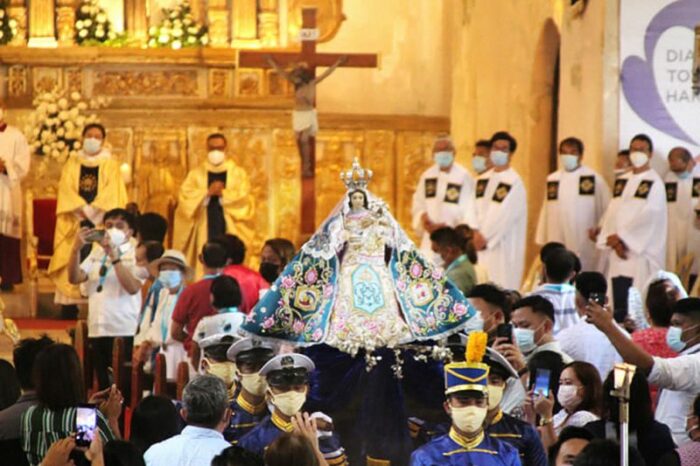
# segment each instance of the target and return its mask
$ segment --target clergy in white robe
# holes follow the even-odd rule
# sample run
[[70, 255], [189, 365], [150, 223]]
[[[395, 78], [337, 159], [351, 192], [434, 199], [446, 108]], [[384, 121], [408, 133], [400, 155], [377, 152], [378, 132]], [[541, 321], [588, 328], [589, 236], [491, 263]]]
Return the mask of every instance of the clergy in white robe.
[[622, 312], [617, 316], [620, 320], [627, 312], [627, 293], [630, 286], [643, 286], [651, 275], [664, 268], [666, 258], [667, 216], [666, 189], [663, 182], [658, 174], [651, 168], [649, 163], [652, 151], [651, 139], [643, 135], [633, 137], [630, 147], [633, 170], [621, 176], [616, 180], [613, 192], [613, 197], [603, 217], [597, 243], [599, 248], [610, 251], [609, 258], [608, 279], [612, 282], [615, 310]]
[[19, 129], [6, 123], [4, 116], [6, 108], [4, 102], [0, 102], [0, 277], [3, 288], [8, 288], [22, 281], [21, 271], [20, 244], [22, 209], [22, 203], [21, 180], [27, 175], [30, 165], [30, 151], [25, 137]]
[[581, 262], [582, 270], [589, 271], [600, 270], [597, 252], [594, 240], [598, 225], [610, 200], [610, 190], [606, 182], [598, 173], [581, 164], [584, 148], [583, 144], [578, 138], [567, 138], [561, 142], [559, 148], [561, 169], [548, 176], [544, 201], [540, 212], [536, 235], [536, 244], [543, 245], [549, 242], [558, 242], [563, 244], [578, 256]]
[[676, 147], [670, 151], [668, 158], [670, 170], [664, 177], [668, 209], [668, 233], [666, 270], [677, 271], [679, 263], [690, 253], [695, 253], [697, 262], [700, 258], [697, 254], [700, 241], [700, 233], [693, 227], [694, 213], [693, 209], [700, 193], [700, 169], [694, 166], [692, 155], [688, 150], [682, 147]]
[[494, 167], [477, 178], [475, 197], [476, 217], [474, 224], [474, 244], [478, 252], [479, 263], [485, 267], [492, 281], [506, 289], [519, 289], [523, 276], [527, 219], [527, 203], [525, 187], [518, 173], [510, 167], [510, 160], [517, 146], [515, 139], [506, 132], [498, 132], [492, 137], [490, 159]]
[[454, 145], [448, 136], [441, 136], [436, 139], [433, 148], [433, 156], [436, 163], [421, 175], [413, 197], [412, 214], [412, 225], [417, 236], [421, 238], [420, 249], [424, 255], [439, 264], [439, 256], [434, 255], [431, 248], [430, 234], [437, 229], [443, 227], [454, 227], [460, 224], [472, 225], [474, 216], [474, 180], [466, 169], [454, 161], [455, 155]]

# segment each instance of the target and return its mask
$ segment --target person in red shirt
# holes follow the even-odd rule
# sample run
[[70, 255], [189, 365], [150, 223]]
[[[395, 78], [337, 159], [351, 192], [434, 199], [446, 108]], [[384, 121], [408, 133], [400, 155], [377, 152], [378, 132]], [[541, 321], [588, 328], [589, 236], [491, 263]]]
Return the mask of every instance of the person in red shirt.
[[270, 285], [257, 271], [251, 269], [243, 264], [246, 252], [246, 246], [238, 236], [227, 234], [213, 240], [223, 246], [227, 252], [228, 265], [224, 269], [222, 273], [235, 279], [239, 284], [242, 296], [242, 300], [239, 310], [247, 315], [250, 312], [258, 301], [262, 290], [268, 289]]
[[186, 350], [192, 357], [192, 336], [200, 320], [204, 317], [217, 314], [217, 309], [213, 307], [210, 292], [212, 280], [218, 276], [226, 265], [226, 251], [220, 243], [208, 242], [203, 247], [199, 259], [203, 265], [204, 275], [202, 279], [186, 287], [182, 292], [178, 300], [172, 315], [171, 337], [175, 340], [183, 342]]

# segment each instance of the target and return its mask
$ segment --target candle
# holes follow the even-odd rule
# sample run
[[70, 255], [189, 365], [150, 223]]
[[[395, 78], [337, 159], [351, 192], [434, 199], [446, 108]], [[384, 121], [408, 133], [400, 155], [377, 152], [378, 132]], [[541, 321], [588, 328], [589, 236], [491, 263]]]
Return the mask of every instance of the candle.
[[125, 162], [125, 163], [121, 164], [120, 169], [121, 174], [125, 184], [130, 184], [132, 179], [132, 173], [131, 168], [129, 164]]

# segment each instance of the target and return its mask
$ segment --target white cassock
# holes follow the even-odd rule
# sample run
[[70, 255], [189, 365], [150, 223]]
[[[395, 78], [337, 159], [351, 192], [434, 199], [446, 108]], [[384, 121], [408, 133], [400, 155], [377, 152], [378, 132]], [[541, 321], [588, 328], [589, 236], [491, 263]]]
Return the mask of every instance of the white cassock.
[[461, 165], [454, 163], [449, 172], [442, 172], [437, 165], [433, 165], [422, 174], [413, 197], [412, 214], [412, 225], [416, 233], [421, 239], [420, 250], [427, 258], [433, 258], [429, 233], [424, 230], [421, 218], [423, 214], [427, 213], [429, 219], [435, 223], [443, 223], [449, 227], [454, 227], [460, 224], [472, 225], [474, 220], [474, 180], [468, 171]]
[[700, 232], [694, 227], [693, 222], [695, 217], [694, 208], [700, 194], [700, 167], [696, 167], [693, 173], [683, 180], [674, 171], [669, 171], [664, 178], [668, 210], [668, 233], [666, 263], [666, 270], [676, 272], [678, 265], [687, 254], [694, 253], [696, 265], [700, 259]]
[[30, 165], [30, 151], [25, 137], [21, 131], [15, 127], [8, 125], [0, 134], [0, 158], [5, 164], [6, 173], [0, 173], [0, 235], [18, 239], [21, 235], [22, 200], [21, 181], [28, 173]]
[[[610, 250], [609, 257], [608, 279], [621, 276], [632, 278], [634, 287], [639, 287], [646, 283], [651, 275], [664, 268], [666, 257], [667, 219], [667, 210], [665, 186], [659, 175], [652, 169], [639, 174], [627, 173], [616, 179], [613, 191], [613, 198], [601, 221], [601, 231], [598, 237], [598, 248]], [[626, 260], [621, 259], [616, 253], [606, 246], [607, 237], [616, 233], [628, 248]]]
[[497, 172], [492, 169], [480, 175], [477, 179], [475, 196], [476, 216], [474, 227], [483, 235], [487, 242], [486, 249], [478, 252], [479, 264], [485, 267], [491, 281], [508, 289], [520, 289], [524, 266], [526, 228], [527, 224], [527, 203], [525, 187], [517, 172], [510, 168], [502, 172]]
[[547, 187], [537, 226], [536, 243], [542, 245], [553, 241], [562, 243], [570, 250], [579, 256], [583, 271], [602, 271], [598, 264], [598, 257], [595, 245], [588, 236], [588, 230], [597, 227], [610, 200], [611, 193], [608, 185], [600, 175], [588, 167], [582, 166], [571, 172], [561, 170], [550, 174], [547, 179]]

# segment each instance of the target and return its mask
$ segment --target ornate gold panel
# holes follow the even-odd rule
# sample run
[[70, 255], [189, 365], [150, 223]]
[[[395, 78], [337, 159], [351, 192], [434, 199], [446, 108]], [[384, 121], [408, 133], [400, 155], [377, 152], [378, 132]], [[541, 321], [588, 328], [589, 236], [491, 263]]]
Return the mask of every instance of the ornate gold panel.
[[365, 132], [364, 141], [364, 145], [361, 159], [362, 165], [373, 170], [374, 175], [369, 187], [370, 191], [379, 196], [388, 204], [392, 212], [395, 212], [396, 202], [396, 185], [394, 151], [395, 141], [396, 137], [394, 132], [389, 130], [369, 130]]
[[164, 70], [160, 71], [100, 71], [95, 73], [92, 95], [123, 96], [137, 96], [141, 95], [154, 96], [176, 95], [181, 96], [196, 96], [198, 92], [198, 75], [197, 71]]
[[12, 97], [18, 97], [26, 95], [28, 92], [28, 67], [21, 65], [15, 65], [8, 68], [8, 94]]
[[67, 68], [65, 71], [65, 79], [66, 85], [70, 92], [76, 91], [82, 94], [83, 92], [83, 70], [80, 68]]
[[52, 91], [56, 86], [61, 86], [61, 75], [62, 71], [60, 68], [46, 67], [36, 67], [32, 69], [33, 91], [36, 94]]
[[273, 218], [276, 223], [273, 228], [274, 236], [288, 238], [299, 247], [300, 211], [301, 182], [300, 184], [301, 168], [294, 132], [290, 129], [278, 129], [273, 132], [272, 165], [270, 171], [272, 175], [272, 181], [274, 188], [272, 194], [274, 201], [272, 208], [274, 213]]
[[354, 157], [359, 154], [357, 140], [362, 140], [362, 133], [358, 131], [340, 131], [326, 130], [320, 132], [317, 138], [316, 159], [316, 184], [315, 188], [316, 196], [316, 223], [320, 224], [330, 213], [343, 196], [345, 192], [345, 187], [339, 177], [340, 172], [350, 166]]
[[262, 95], [263, 91], [263, 70], [257, 69], [240, 68], [236, 70], [236, 95], [246, 97], [256, 97]]

